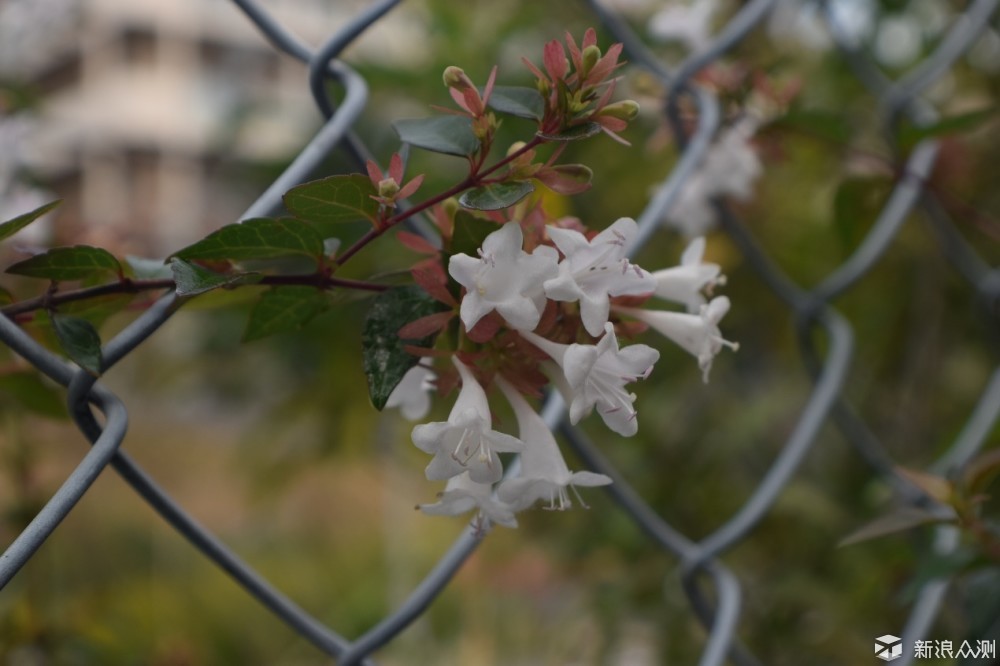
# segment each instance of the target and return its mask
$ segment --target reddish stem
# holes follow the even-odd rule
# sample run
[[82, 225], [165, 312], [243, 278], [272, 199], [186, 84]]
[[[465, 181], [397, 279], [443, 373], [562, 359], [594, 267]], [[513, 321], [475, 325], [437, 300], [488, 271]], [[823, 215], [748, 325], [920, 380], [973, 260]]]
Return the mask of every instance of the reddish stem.
[[547, 141], [536, 135], [531, 141], [480, 173], [482, 162], [472, 165], [469, 175], [456, 185], [433, 197], [389, 218], [381, 225], [368, 231], [336, 259], [336, 268], [344, 265], [349, 259], [375, 239], [396, 225], [414, 215], [424, 211], [464, 191], [481, 185], [488, 181], [486, 177], [515, 160], [522, 155]]
[[[95, 298], [107, 295], [167, 290], [175, 286], [174, 280], [170, 278], [159, 279], [139, 280], [126, 279], [106, 284], [63, 292], [48, 291], [41, 296], [11, 304], [0, 309], [0, 313], [12, 319], [39, 309], [53, 307], [62, 304]], [[300, 275], [281, 275], [265, 276], [259, 281], [245, 286], [274, 286], [295, 285], [314, 286], [318, 288], [328, 288], [333, 287], [378, 292], [388, 289], [387, 285], [336, 277], [322, 273], [313, 273]]]

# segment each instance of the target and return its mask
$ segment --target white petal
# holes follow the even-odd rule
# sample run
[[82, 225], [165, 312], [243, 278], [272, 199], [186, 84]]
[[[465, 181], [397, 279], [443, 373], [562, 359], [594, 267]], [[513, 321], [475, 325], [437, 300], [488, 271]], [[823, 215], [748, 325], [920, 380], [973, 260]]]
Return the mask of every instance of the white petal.
[[512, 327], [519, 330], [533, 330], [539, 323], [541, 316], [541, 312], [532, 299], [525, 297], [517, 297], [497, 304], [496, 309], [508, 324]]
[[471, 290], [466, 293], [462, 300], [460, 308], [460, 317], [467, 330], [473, 328], [480, 320], [494, 309], [494, 306], [482, 299], [476, 291]]
[[605, 411], [599, 408], [596, 410], [606, 425], [613, 431], [623, 436], [628, 437], [634, 436], [637, 433], [638, 425], [635, 411], [623, 408], [616, 408], [615, 411]]
[[433, 422], [429, 423], [416, 425], [411, 432], [411, 438], [413, 442], [418, 448], [427, 453], [434, 453], [445, 434], [452, 426], [449, 422]]
[[578, 486], [591, 487], [609, 485], [613, 483], [612, 479], [606, 475], [587, 471], [574, 472], [570, 478], [570, 485]]
[[498, 260], [511, 260], [517, 257], [522, 250], [523, 240], [523, 233], [518, 222], [509, 222], [504, 224], [496, 231], [491, 233], [484, 239], [482, 247], [484, 256], [493, 255]]
[[681, 256], [681, 266], [699, 265], [704, 255], [706, 244], [705, 236], [699, 236], [691, 240]]
[[450, 276], [470, 291], [475, 289], [475, 280], [482, 266], [482, 260], [477, 258], [471, 257], [465, 254], [455, 254], [449, 260], [448, 271]]
[[549, 226], [547, 230], [548, 235], [555, 245], [563, 255], [569, 257], [579, 251], [588, 248], [589, 244], [585, 236], [578, 231]]
[[418, 364], [410, 368], [391, 393], [385, 404], [386, 408], [399, 408], [405, 419], [412, 421], [416, 421], [425, 417], [431, 406], [430, 391], [434, 386], [430, 383], [435, 377], [434, 373], [426, 367]]
[[599, 292], [592, 295], [585, 295], [580, 300], [580, 315], [585, 328], [590, 335], [597, 337], [603, 333], [605, 324], [607, 324], [610, 310], [610, 302], [607, 292]]
[[562, 369], [571, 388], [576, 391], [584, 384], [598, 358], [598, 350], [596, 346], [590, 345], [573, 344], [568, 347], [563, 358]]
[[557, 266], [559, 266], [559, 273], [557, 277], [545, 281], [543, 285], [545, 295], [553, 300], [565, 302], [573, 302], [579, 300], [583, 293], [576, 281], [571, 272], [569, 261], [564, 261]]

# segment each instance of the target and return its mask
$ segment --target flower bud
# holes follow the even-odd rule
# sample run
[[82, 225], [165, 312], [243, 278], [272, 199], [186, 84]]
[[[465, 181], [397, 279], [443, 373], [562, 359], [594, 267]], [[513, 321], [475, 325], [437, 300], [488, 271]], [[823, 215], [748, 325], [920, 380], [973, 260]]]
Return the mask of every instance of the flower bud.
[[622, 100], [603, 107], [597, 114], [611, 117], [626, 121], [630, 121], [638, 115], [640, 106], [634, 100]]
[[391, 178], [387, 178], [380, 181], [378, 185], [378, 196], [387, 199], [393, 199], [400, 189], [399, 184]]
[[512, 155], [523, 148], [526, 144], [522, 141], [517, 141], [510, 146], [506, 154], [508, 157]]
[[471, 81], [462, 68], [455, 66], [448, 66], [443, 73], [443, 81], [446, 86], [450, 88], [454, 88], [461, 91], [467, 89], [472, 86]]
[[458, 202], [455, 198], [449, 198], [441, 203], [441, 207], [449, 219], [453, 219], [457, 213], [461, 208]]
[[547, 99], [551, 92], [551, 87], [548, 81], [542, 77], [537, 80], [536, 86], [539, 93], [543, 99]]
[[552, 169], [563, 177], [575, 180], [580, 183], [588, 183], [592, 180], [593, 172], [590, 168], [582, 164], [563, 164], [561, 165], [555, 165]]
[[589, 45], [582, 50], [582, 70], [581, 75], [584, 79], [600, 59], [602, 55], [599, 47], [595, 45]]
[[557, 194], [573, 195], [589, 190], [593, 174], [592, 170], [581, 164], [567, 164], [541, 168], [533, 176]]

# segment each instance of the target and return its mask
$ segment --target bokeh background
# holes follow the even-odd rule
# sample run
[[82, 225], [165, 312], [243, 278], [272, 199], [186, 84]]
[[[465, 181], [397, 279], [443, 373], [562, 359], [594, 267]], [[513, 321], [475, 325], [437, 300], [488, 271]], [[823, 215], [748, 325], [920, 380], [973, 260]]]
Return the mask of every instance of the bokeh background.
[[[346, 302], [299, 332], [240, 344], [253, 288], [194, 301], [104, 379], [129, 407], [132, 422], [124, 447], [188, 509], [296, 601], [348, 637], [362, 633], [401, 601], [466, 524], [413, 511], [439, 489], [422, 477], [426, 458], [409, 443], [409, 425], [395, 414], [377, 414], [362, 389], [360, 330], [366, 302]], [[320, 125], [302, 65], [270, 48], [234, 6], [222, 0], [159, 3], [152, 0], [8, 0], [0, 8], [0, 205], [4, 220], [58, 196], [65, 200], [59, 211], [0, 248], [8, 264], [29, 246], [89, 242], [122, 254], [160, 258], [234, 219], [280, 171]], [[653, 546], [602, 492], [589, 491], [587, 510], [526, 512], [518, 530], [496, 529], [425, 615], [377, 655], [385, 664], [686, 664], [695, 662], [705, 639], [680, 587], [675, 561]], [[263, 610], [191, 548], [109, 471], [0, 596], [0, 660], [5, 664], [321, 664], [329, 661]], [[798, 351], [792, 315], [758, 280], [723, 233], [709, 235], [708, 259], [722, 264], [733, 308], [721, 327], [742, 349], [718, 357], [708, 386], [687, 354], [654, 340], [663, 355], [651, 379], [639, 387], [640, 434], [627, 441], [590, 422], [585, 427], [646, 500], [679, 530], [696, 537], [709, 533], [742, 505], [777, 454], [812, 388]], [[921, 530], [840, 548], [838, 541], [889, 507], [892, 494], [835, 429], [827, 428], [766, 519], [724, 559], [745, 586], [740, 635], [765, 664], [871, 664], [873, 637], [901, 632], [933, 533]], [[877, 108], [832, 46], [813, 3], [780, 2], [772, 17], [721, 61], [719, 72], [801, 90], [783, 115], [761, 129], [753, 143], [765, 170], [737, 212], [775, 260], [800, 284], [813, 285], [849, 256], [887, 196], [900, 162], [877, 122]], [[996, 365], [996, 303], [981, 303], [942, 258], [923, 220], [914, 215], [876, 269], [836, 303], [856, 329], [857, 349], [845, 394], [899, 464], [923, 468], [952, 443]], [[390, 121], [429, 114], [431, 104], [450, 104], [439, 73], [454, 63], [482, 82], [494, 63], [504, 85], [530, 85], [522, 55], [538, 62], [544, 42], [595, 24], [582, 3], [406, 1], [349, 49], [344, 58], [365, 76], [372, 94], [357, 130], [383, 161], [399, 146]], [[19, 361], [4, 350], [0, 363], [0, 544], [12, 540], [85, 452], [85, 443], [65, 417], [59, 392], [28, 377]], [[620, 93], [640, 100], [644, 112], [628, 131], [629, 149], [602, 137], [570, 146], [568, 156], [594, 168], [594, 189], [571, 199], [552, 197], [548, 204], [600, 229], [621, 216], [636, 216], [676, 161], [654, 80], [636, 68], [625, 68]], [[1000, 192], [995, 185], [1000, 142], [995, 115], [946, 137], [931, 185], [950, 208], [963, 235], [993, 264], [1000, 258]], [[853, 34], [889, 72], [903, 73], [926, 56], [966, 2], [841, 0], [835, 3]], [[1000, 39], [995, 24], [927, 95], [946, 116], [996, 107], [1000, 85]], [[365, 3], [276, 0], [261, 3], [315, 46]], [[679, 61], [686, 43], [656, 44], [647, 26], [667, 2], [610, 0], [668, 61]], [[962, 584], [953, 587], [933, 637], [960, 641], [976, 619]], [[408, 172], [428, 174], [423, 193], [446, 187], [462, 174], [460, 160], [414, 152]], [[385, 241], [357, 257], [360, 275], [404, 269], [413, 256]], [[685, 240], [666, 228], [636, 259], [650, 270], [676, 264]], [[704, 25], [721, 26], [740, 3], [715, 1]], [[531, 129], [512, 119], [503, 128], [504, 141], [524, 138]], [[7, 277], [1, 283], [20, 295], [33, 295], [34, 285]], [[131, 319], [127, 312], [103, 322], [108, 336]], [[324, 173], [351, 168], [345, 157], [334, 154]], [[739, 113], [739, 89], [726, 113]]]

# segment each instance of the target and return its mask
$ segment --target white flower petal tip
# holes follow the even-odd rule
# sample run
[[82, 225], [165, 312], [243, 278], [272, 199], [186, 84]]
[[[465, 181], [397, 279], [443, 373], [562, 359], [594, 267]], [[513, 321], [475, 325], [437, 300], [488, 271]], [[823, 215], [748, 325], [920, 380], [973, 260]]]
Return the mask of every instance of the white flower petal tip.
[[573, 506], [566, 489], [572, 488], [582, 506], [587, 507], [575, 490], [575, 486], [595, 486], [611, 484], [612, 480], [604, 475], [586, 471], [573, 473], [569, 470], [552, 433], [541, 417], [509, 383], [501, 379], [497, 383], [514, 410], [519, 429], [519, 437], [526, 444], [521, 456], [521, 466], [518, 476], [504, 480], [498, 486], [497, 497], [518, 512], [540, 501], [548, 502], [546, 509], [565, 510]]
[[600, 336], [610, 312], [610, 297], [617, 296], [646, 294], [654, 291], [655, 283], [651, 274], [629, 261], [625, 255], [626, 247], [639, 228], [632, 218], [621, 218], [589, 241], [578, 231], [553, 227], [548, 228], [549, 237], [565, 258], [559, 264], [558, 276], [546, 281], [543, 286], [545, 295], [553, 300], [580, 303], [580, 313], [585, 328], [591, 336]]
[[713, 360], [724, 346], [736, 351], [739, 347], [738, 343], [726, 340], [721, 335], [718, 324], [730, 308], [730, 300], [725, 296], [718, 296], [707, 304], [702, 305], [698, 314], [644, 310], [632, 308], [616, 308], [617, 311], [639, 320], [673, 341], [695, 357], [703, 374], [703, 381], [707, 384]]
[[681, 42], [691, 51], [698, 51], [708, 44], [711, 34], [711, 21], [718, 8], [718, 3], [713, 0], [702, 0], [688, 5], [668, 5], [652, 16], [649, 21], [648, 28], [651, 37], [661, 42]]
[[750, 142], [759, 121], [750, 115], [745, 117], [721, 131], [698, 168], [686, 181], [674, 203], [664, 216], [663, 221], [666, 226], [676, 229], [688, 237], [695, 237], [703, 234], [715, 226], [716, 215], [712, 202], [714, 197], [729, 196], [739, 200], [747, 200], [752, 196], [754, 183], [763, 172], [763, 166]]
[[393, 390], [385, 404], [385, 408], [399, 408], [403, 417], [410, 421], [418, 421], [424, 418], [430, 410], [431, 402], [430, 392], [433, 388], [433, 382], [436, 378], [435, 373], [427, 367], [418, 364], [411, 368]]
[[558, 274], [557, 255], [551, 248], [539, 247], [532, 255], [522, 251], [523, 234], [517, 222], [509, 222], [485, 238], [477, 259], [464, 254], [451, 256], [448, 273], [467, 290], [460, 307], [460, 318], [467, 329], [473, 328], [480, 319], [495, 310], [515, 329], [533, 330], [538, 324], [546, 301], [541, 285]]
[[658, 351], [646, 345], [636, 344], [620, 350], [613, 325], [607, 322], [604, 327], [605, 334], [596, 345], [565, 345], [546, 340], [532, 333], [521, 332], [522, 336], [550, 355], [560, 367], [572, 394], [566, 398], [570, 401], [570, 419], [574, 424], [596, 408], [602, 419], [611, 430], [623, 436], [632, 436], [638, 431], [637, 413], [634, 409], [635, 394], [625, 390], [625, 385], [639, 379], [647, 378], [659, 357]]
[[516, 438], [492, 429], [490, 411], [485, 393], [469, 369], [455, 358], [454, 362], [462, 378], [462, 386], [447, 421], [421, 424], [414, 427], [411, 438], [415, 446], [434, 456], [426, 469], [426, 475], [429, 480], [445, 480], [467, 472], [471, 480], [478, 483], [494, 483], [501, 478], [503, 471], [498, 452], [520, 452], [524, 444]]
[[512, 508], [504, 502], [493, 497], [491, 484], [485, 483], [478, 483], [472, 480], [468, 471], [450, 478], [445, 489], [439, 495], [439, 500], [434, 503], [418, 505], [418, 509], [430, 515], [441, 515], [456, 516], [477, 509], [477, 521], [488, 520], [492, 523], [515, 529], [518, 525]]
[[705, 247], [705, 238], [700, 236], [693, 239], [683, 253], [680, 265], [654, 272], [652, 276], [655, 283], [654, 295], [659, 298], [683, 304], [691, 314], [696, 312], [707, 302], [703, 293], [711, 294], [715, 287], [726, 284], [726, 277], [720, 274], [721, 268], [716, 263], [702, 263]]

